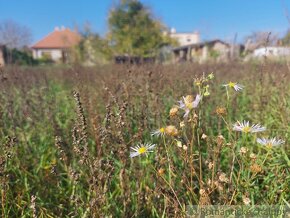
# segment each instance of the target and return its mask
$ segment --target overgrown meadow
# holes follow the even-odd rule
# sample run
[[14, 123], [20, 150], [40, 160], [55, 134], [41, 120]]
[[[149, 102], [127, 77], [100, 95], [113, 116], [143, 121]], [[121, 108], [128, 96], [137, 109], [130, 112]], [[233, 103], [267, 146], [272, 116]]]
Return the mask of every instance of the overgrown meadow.
[[264, 63], [242, 63], [196, 65], [190, 64], [162, 66], [129, 66], [121, 65], [86, 68], [77, 66], [67, 67], [45, 67], [27, 68], [11, 67], [1, 69], [0, 82], [0, 136], [1, 148], [0, 153], [1, 217], [186, 217], [186, 205], [290, 205], [289, 189], [290, 177], [289, 173], [290, 111], [290, 68], [286, 63]]

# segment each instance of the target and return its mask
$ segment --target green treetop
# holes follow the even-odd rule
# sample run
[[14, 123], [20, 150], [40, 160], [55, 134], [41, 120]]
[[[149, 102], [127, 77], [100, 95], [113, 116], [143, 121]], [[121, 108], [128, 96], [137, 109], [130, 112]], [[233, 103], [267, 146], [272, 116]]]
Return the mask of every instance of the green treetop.
[[110, 11], [109, 18], [109, 33], [108, 37], [114, 52], [117, 55], [122, 55], [127, 54], [131, 56], [140, 56], [147, 57], [154, 56], [156, 52], [162, 45], [171, 43], [171, 40], [164, 33], [165, 28], [158, 20], [154, 19], [149, 9], [145, 7], [142, 3], [137, 0], [122, 0], [117, 6], [117, 7]]

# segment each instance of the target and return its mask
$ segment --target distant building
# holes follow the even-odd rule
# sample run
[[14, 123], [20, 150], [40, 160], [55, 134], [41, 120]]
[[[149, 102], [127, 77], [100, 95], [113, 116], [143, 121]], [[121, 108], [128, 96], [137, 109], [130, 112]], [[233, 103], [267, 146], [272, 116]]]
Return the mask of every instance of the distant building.
[[36, 59], [47, 59], [56, 62], [60, 62], [64, 63], [68, 62], [69, 58], [69, 52], [72, 47], [77, 45], [80, 41], [81, 37], [78, 33], [67, 28], [61, 27], [63, 28], [55, 28], [55, 30], [51, 33], [36, 43], [32, 46], [33, 54], [33, 58]]
[[210, 40], [212, 41], [208, 41], [200, 43], [191, 44], [183, 46], [180, 46], [172, 49], [174, 56], [175, 62], [191, 61], [198, 62], [203, 62], [212, 60], [217, 61], [225, 61], [229, 60], [231, 53], [231, 45], [227, 43], [220, 40]]
[[290, 48], [284, 47], [260, 47], [262, 48], [258, 48], [253, 51], [253, 57], [258, 57], [256, 58], [263, 57], [283, 57], [290, 56]]
[[166, 33], [172, 38], [176, 40], [180, 46], [182, 46], [192, 44], [200, 43], [200, 36], [199, 32], [185, 33], [178, 33], [173, 27], [170, 31], [170, 33]]

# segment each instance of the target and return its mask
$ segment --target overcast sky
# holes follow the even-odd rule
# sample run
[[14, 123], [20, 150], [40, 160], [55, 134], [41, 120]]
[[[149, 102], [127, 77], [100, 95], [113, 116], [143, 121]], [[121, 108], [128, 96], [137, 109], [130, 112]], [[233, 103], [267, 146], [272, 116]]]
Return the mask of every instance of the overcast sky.
[[[254, 31], [271, 31], [283, 35], [289, 27], [285, 12], [290, 9], [290, 0], [142, 0], [143, 3], [152, 9], [154, 16], [162, 21], [166, 26], [175, 28], [179, 32], [185, 32], [200, 31], [202, 40], [219, 38], [225, 40], [232, 40], [236, 32], [240, 41], [247, 35]], [[106, 34], [107, 28], [107, 17], [109, 9], [114, 6], [117, 0], [0, 0], [0, 21], [10, 19], [27, 26], [32, 30], [33, 38], [34, 42], [51, 32], [55, 26], [64, 26], [68, 27], [81, 26], [87, 22], [91, 23], [92, 29], [102, 35]]]

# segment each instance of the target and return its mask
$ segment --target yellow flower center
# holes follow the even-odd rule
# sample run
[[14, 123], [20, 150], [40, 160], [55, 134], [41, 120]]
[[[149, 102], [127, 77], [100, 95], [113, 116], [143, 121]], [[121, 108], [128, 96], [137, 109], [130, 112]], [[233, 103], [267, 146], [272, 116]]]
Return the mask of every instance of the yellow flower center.
[[251, 127], [247, 126], [245, 127], [243, 127], [242, 131], [245, 133], [249, 133], [251, 129]]
[[200, 79], [196, 78], [195, 80], [194, 78], [194, 84], [197, 86], [201, 86], [202, 82], [202, 79]]
[[233, 82], [229, 82], [228, 85], [229, 87], [234, 88], [234, 86], [237, 84]]
[[138, 149], [138, 153], [142, 154], [146, 152], [147, 150], [147, 148], [145, 147], [141, 147]]
[[159, 129], [160, 133], [164, 133], [165, 131], [165, 129], [163, 128], [161, 128]]
[[269, 148], [272, 148], [273, 146], [274, 145], [270, 142], [269, 142], [265, 145]]
[[197, 86], [201, 86], [201, 82], [200, 81], [196, 81], [195, 84]]
[[185, 104], [186, 108], [191, 109], [189, 110], [193, 109], [193, 107], [192, 102], [185, 102]]
[[191, 95], [187, 95], [184, 99], [185, 103], [190, 103], [194, 101], [194, 97]]
[[187, 95], [184, 99], [184, 103], [186, 107], [187, 108], [191, 110], [192, 108], [193, 110], [192, 103], [194, 100], [193, 96], [191, 95]]

